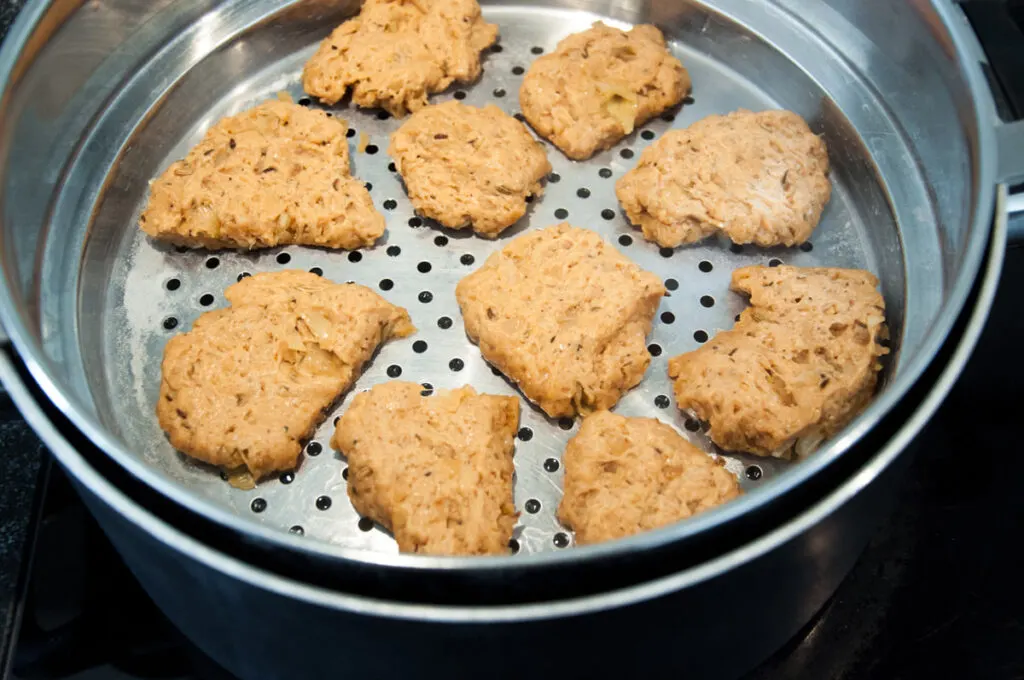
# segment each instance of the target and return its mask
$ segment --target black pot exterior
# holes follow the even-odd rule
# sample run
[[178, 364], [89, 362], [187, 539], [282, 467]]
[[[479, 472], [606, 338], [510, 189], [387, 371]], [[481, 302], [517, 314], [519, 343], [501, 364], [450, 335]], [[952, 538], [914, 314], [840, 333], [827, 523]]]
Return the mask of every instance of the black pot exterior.
[[359, 613], [312, 602], [228, 576], [159, 541], [80, 486], [84, 499], [140, 582], [175, 625], [209, 656], [239, 677], [247, 679], [343, 677], [408, 677], [425, 673], [461, 678], [483, 670], [495, 677], [514, 677], [526, 672], [541, 676], [598, 677], [611, 674], [678, 673], [690, 678], [734, 677], [759, 663], [798, 631], [824, 604], [853, 565], [876, 526], [887, 513], [909, 456], [902, 456], [866, 489], [818, 524], [755, 559], [716, 574], [694, 586], [669, 589], [650, 598], [582, 614], [513, 622], [493, 622], [482, 609], [478, 623], [389, 618], [385, 613]]

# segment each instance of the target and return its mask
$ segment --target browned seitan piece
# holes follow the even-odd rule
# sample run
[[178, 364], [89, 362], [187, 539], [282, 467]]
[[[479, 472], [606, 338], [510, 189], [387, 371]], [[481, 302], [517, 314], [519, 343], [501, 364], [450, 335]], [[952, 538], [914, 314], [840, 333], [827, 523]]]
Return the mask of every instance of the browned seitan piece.
[[173, 337], [166, 346], [162, 366], [162, 380], [157, 409], [158, 420], [174, 447], [194, 458], [230, 470], [247, 469], [255, 480], [271, 472], [295, 468], [304, 442], [323, 419], [323, 414], [355, 380], [378, 346], [391, 338], [408, 336], [415, 330], [406, 311], [389, 303], [368, 288], [353, 284], [340, 285], [303, 271], [284, 271], [248, 277], [224, 291], [230, 307], [202, 314], [189, 331]]
[[191, 247], [253, 249], [295, 244], [351, 249], [372, 245], [385, 231], [385, 220], [375, 209], [364, 184], [350, 176], [345, 122], [286, 101], [274, 100], [218, 122], [188, 154], [151, 183], [150, 199], [139, 221], [145, 233], [163, 241]]
[[414, 114], [392, 135], [389, 151], [406, 186], [410, 199], [418, 213], [452, 229], [471, 228], [482, 236], [495, 237], [525, 214], [528, 198], [543, 193], [541, 180], [551, 169], [543, 145], [532, 136], [525, 125], [492, 105], [478, 108], [455, 102], [426, 107]]
[[640, 382], [650, 360], [645, 339], [665, 288], [658, 277], [639, 268], [593, 232], [563, 224], [515, 237], [506, 247], [490, 256], [482, 267], [459, 282], [456, 293], [469, 338], [478, 344], [484, 358], [518, 384], [525, 395], [553, 418], [613, 407], [623, 393]]
[[585, 418], [578, 434], [569, 441], [564, 456], [565, 475], [563, 485], [564, 493], [558, 512], [560, 521], [575, 532], [577, 545], [589, 544], [620, 538], [663, 526], [686, 518], [735, 498], [741, 493], [737, 478], [725, 469], [720, 462], [691, 444], [671, 427], [655, 419], [625, 417], [600, 410]]
[[365, 0], [359, 15], [343, 23], [326, 39], [306, 65], [303, 74], [303, 85], [306, 92], [329, 104], [336, 104], [351, 90], [353, 103], [361, 107], [381, 107], [397, 117], [426, 106], [428, 95], [442, 91], [454, 82], [472, 82], [481, 72], [480, 53], [497, 40], [498, 26], [484, 22], [477, 0]]
[[517, 516], [513, 500], [513, 446], [519, 418], [519, 403], [517, 398], [477, 394], [471, 386], [432, 394], [413, 382], [387, 382], [357, 395], [339, 422], [331, 443], [349, 459], [348, 492], [356, 511], [392, 530], [402, 552], [442, 555], [506, 554]]
[[675, 393], [679, 409], [689, 410], [710, 424], [709, 436], [720, 448], [767, 456], [788, 457], [807, 454], [824, 439], [838, 431], [871, 401], [881, 367], [880, 358], [889, 351], [880, 343], [888, 337], [884, 302], [875, 276], [864, 270], [757, 266], [738, 269], [732, 276], [732, 289], [750, 296], [750, 305], [732, 330], [721, 332], [697, 350], [671, 359], [668, 373], [675, 381]]
[[831, 193], [828, 156], [824, 143], [797, 114], [787, 111], [753, 112], [742, 110], [723, 116], [708, 116], [685, 129], [670, 131], [643, 152], [637, 166], [618, 181], [615, 191], [632, 224], [642, 229], [645, 238], [667, 248], [693, 243], [720, 231], [737, 244], [753, 243], [759, 246], [792, 246], [806, 241], [818, 223]]
[[538, 58], [526, 73], [519, 95], [521, 109], [527, 120], [539, 134], [551, 141], [571, 159], [584, 160], [612, 146], [648, 120], [681, 102], [691, 89], [689, 73], [670, 52], [660, 31], [652, 25], [640, 25], [627, 32], [597, 22], [591, 29], [564, 38], [553, 53]]

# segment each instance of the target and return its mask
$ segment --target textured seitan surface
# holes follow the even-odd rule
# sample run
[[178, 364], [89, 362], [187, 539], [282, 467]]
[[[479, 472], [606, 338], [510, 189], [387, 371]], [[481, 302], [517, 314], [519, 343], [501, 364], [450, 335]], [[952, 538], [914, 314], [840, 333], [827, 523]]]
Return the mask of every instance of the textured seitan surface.
[[528, 197], [541, 195], [543, 189], [541, 180], [551, 169], [542, 144], [534, 139], [524, 124], [491, 105], [479, 109], [455, 101], [427, 107], [412, 115], [392, 136], [389, 151], [406, 186], [410, 199], [418, 213], [454, 230], [469, 227], [481, 235], [494, 237], [525, 215]]
[[484, 22], [477, 0], [365, 0], [359, 15], [343, 23], [326, 39], [306, 65], [303, 74], [303, 85], [306, 92], [329, 104], [336, 104], [351, 90], [353, 103], [361, 107], [381, 107], [397, 117], [426, 106], [428, 95], [442, 91], [454, 82], [472, 82], [481, 72], [480, 53], [497, 40], [498, 26]]
[[637, 166], [618, 181], [615, 191], [631, 222], [643, 230], [644, 237], [666, 248], [691, 243], [721, 231], [736, 244], [752, 243], [761, 246], [792, 246], [806, 241], [818, 223], [831, 193], [828, 156], [824, 143], [797, 114], [786, 111], [753, 112], [742, 110], [723, 116], [709, 116], [682, 130], [672, 130], [643, 152]]
[[624, 392], [639, 383], [650, 361], [645, 339], [665, 288], [658, 277], [639, 268], [593, 232], [563, 224], [519, 236], [501, 250], [491, 255], [482, 267], [459, 282], [456, 293], [469, 338], [478, 344], [484, 358], [518, 384], [525, 395], [553, 418], [613, 407]]
[[735, 498], [740, 494], [739, 481], [722, 464], [691, 444], [671, 427], [655, 419], [625, 417], [600, 410], [585, 419], [578, 434], [569, 442], [564, 455], [564, 494], [558, 513], [561, 522], [575, 531], [576, 542], [582, 545], [620, 538], [676, 522]]
[[408, 336], [415, 331], [405, 310], [392, 305], [366, 287], [353, 284], [340, 285], [303, 271], [284, 271], [251, 276], [225, 290], [230, 307], [202, 314], [190, 330], [171, 339], [165, 348], [157, 416], [172, 445], [190, 456], [228, 470], [247, 469], [256, 480], [271, 472], [295, 468], [304, 442], [322, 419], [324, 413], [358, 376], [379, 345], [391, 338]]
[[889, 351], [880, 342], [888, 337], [883, 298], [877, 289], [878, 281], [873, 274], [861, 270], [759, 266], [739, 269], [732, 276], [732, 289], [750, 296], [750, 305], [732, 330], [721, 332], [698, 350], [671, 359], [668, 373], [675, 381], [675, 393], [679, 409], [690, 410], [710, 424], [709, 437], [723, 449], [780, 457], [804, 455], [855, 417], [872, 399], [881, 365], [879, 359]]
[[144, 232], [161, 240], [190, 247], [255, 249], [294, 244], [353, 249], [371, 245], [385, 232], [384, 218], [377, 212], [363, 183], [350, 176], [345, 122], [286, 101], [268, 101], [242, 113], [220, 120], [190, 152], [151, 183], [150, 199], [139, 221]]
[[681, 102], [691, 89], [689, 73], [668, 50], [663, 35], [655, 26], [640, 25], [627, 32], [597, 22], [591, 29], [569, 36], [561, 41], [554, 52], [537, 59], [526, 74], [519, 95], [522, 112], [534, 129], [557, 146], [570, 158], [584, 160], [612, 146], [648, 120]]
[[339, 422], [331, 444], [349, 459], [348, 492], [356, 511], [392, 530], [401, 551], [443, 555], [499, 554], [507, 552], [516, 518], [513, 499], [513, 446], [519, 418], [519, 403], [517, 398], [477, 394], [471, 386], [424, 396], [422, 385], [392, 381], [357, 395]]

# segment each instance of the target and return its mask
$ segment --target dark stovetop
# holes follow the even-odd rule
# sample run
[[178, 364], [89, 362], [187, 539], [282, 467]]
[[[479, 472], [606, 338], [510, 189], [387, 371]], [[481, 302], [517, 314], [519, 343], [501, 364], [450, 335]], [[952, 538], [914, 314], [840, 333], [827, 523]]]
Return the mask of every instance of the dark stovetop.
[[[1024, 339], [1024, 315], [1017, 313], [1017, 299], [1024, 291], [1024, 247], [1010, 250], [992, 318], [968, 368], [926, 432], [892, 516], [880, 529], [847, 579], [816, 619], [780, 652], [748, 676], [747, 680], [800, 677], [837, 679], [947, 677], [1001, 680], [1024, 677], [1024, 589], [1017, 586], [1024, 569], [1024, 553], [1013, 544], [1024, 523], [1024, 493], [1000, 455], [1019, 445], [1019, 395], [1024, 384], [1024, 362], [1013, 360]], [[139, 588], [56, 467], [51, 469], [46, 452], [5, 396], [0, 399], [0, 679], [10, 658], [9, 641], [21, 634], [13, 655], [14, 677], [101, 680], [144, 678], [220, 680], [226, 676], [183, 640]], [[0, 0], [0, 35], [4, 32], [24, 0]], [[38, 529], [31, 561], [24, 556], [31, 526]], [[24, 605], [23, 623], [17, 630], [14, 625], [19, 604]]]

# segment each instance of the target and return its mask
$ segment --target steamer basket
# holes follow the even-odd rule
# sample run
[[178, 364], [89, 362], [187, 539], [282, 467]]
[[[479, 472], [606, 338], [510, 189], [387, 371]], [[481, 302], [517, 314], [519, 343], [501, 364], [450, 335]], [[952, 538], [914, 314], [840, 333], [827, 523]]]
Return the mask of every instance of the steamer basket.
[[[10, 73], [4, 94], [0, 165], [3, 206], [0, 319], [33, 379], [76, 428], [139, 485], [236, 538], [339, 570], [393, 567], [406, 573], [466, 576], [553, 565], [563, 568], [611, 557], [625, 559], [734, 525], [783, 502], [836, 464], [899, 402], [929, 364], [959, 313], [977, 274], [992, 216], [996, 182], [1011, 177], [1011, 163], [997, 166], [996, 145], [1020, 142], [1020, 126], [999, 126], [977, 66], [978, 49], [949, 3], [863, 1], [571, 2], [484, 3], [485, 17], [501, 26], [500, 46], [486, 53], [482, 79], [432, 98], [496, 105], [515, 115], [523, 71], [563, 37], [600, 19], [619, 27], [648, 21], [659, 25], [694, 79], [693, 98], [587, 162], [572, 162], [547, 144], [554, 171], [524, 219], [495, 242], [443, 229], [416, 217], [386, 153], [389, 135], [402, 121], [346, 105], [327, 109], [350, 125], [354, 175], [366, 182], [389, 227], [376, 248], [352, 253], [293, 247], [249, 253], [180, 252], [147, 239], [136, 227], [149, 180], [186, 152], [216, 120], [284, 91], [307, 106], [298, 82], [302, 65], [329, 30], [358, 9], [356, 2], [233, 0], [219, 2], [44, 3], [27, 9], [0, 56]], [[516, 456], [516, 554], [494, 558], [439, 558], [399, 555], [391, 537], [359, 519], [346, 498], [343, 459], [328, 446], [334, 422], [355, 392], [397, 376], [443, 388], [469, 384], [486, 393], [518, 394], [465, 337], [454, 295], [454, 284], [515, 235], [562, 221], [593, 229], [669, 286], [649, 341], [655, 355], [644, 381], [620, 401], [617, 412], [661, 418], [706, 450], [722, 456], [748, 492], [740, 499], [685, 522], [610, 544], [569, 549], [573, 537], [554, 518], [561, 491], [561, 452], [579, 424], [548, 419], [525, 402]], [[364, 283], [410, 311], [420, 333], [385, 346], [318, 431], [296, 472], [243, 492], [172, 450], [154, 420], [162, 348], [172, 334], [187, 329], [202, 312], [224, 306], [223, 290], [241, 275], [286, 268], [319, 269], [327, 279]], [[880, 393], [869, 409], [808, 459], [797, 463], [716, 452], [696, 423], [674, 409], [666, 362], [732, 325], [745, 302], [726, 288], [735, 267], [776, 262], [805, 266], [864, 267], [880, 276], [892, 334], [892, 348]], [[788, 108], [804, 116], [829, 145], [834, 193], [809, 247], [789, 249], [734, 248], [721, 240], [661, 251], [625, 222], [614, 195], [614, 183], [664, 131], [739, 108]]]

